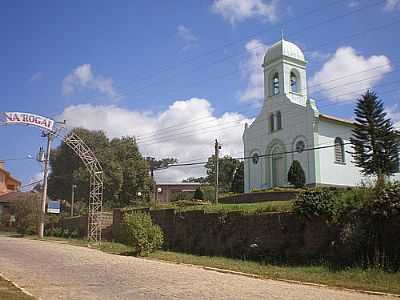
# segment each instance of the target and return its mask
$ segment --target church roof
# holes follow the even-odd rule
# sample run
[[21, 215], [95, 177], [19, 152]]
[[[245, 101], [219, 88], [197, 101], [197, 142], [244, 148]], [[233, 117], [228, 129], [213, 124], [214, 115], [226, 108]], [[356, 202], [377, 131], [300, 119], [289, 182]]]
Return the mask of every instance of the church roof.
[[335, 122], [344, 124], [353, 126], [355, 123], [353, 121], [344, 119], [329, 115], [323, 114], [319, 114], [319, 118], [323, 120], [326, 120]]
[[305, 62], [305, 59], [304, 54], [300, 48], [298, 46], [291, 42], [287, 41], [282, 38], [281, 40], [274, 44], [268, 49], [266, 54], [264, 58], [264, 64], [266, 65], [276, 60], [285, 56], [288, 57]]

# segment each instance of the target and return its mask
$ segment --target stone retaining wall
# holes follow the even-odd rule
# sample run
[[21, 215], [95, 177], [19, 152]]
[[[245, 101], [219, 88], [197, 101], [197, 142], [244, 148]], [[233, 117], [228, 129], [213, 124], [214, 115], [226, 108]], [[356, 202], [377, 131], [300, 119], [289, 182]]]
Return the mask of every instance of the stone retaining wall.
[[[218, 255], [232, 257], [268, 257], [292, 259], [297, 261], [317, 256], [326, 253], [334, 234], [333, 229], [327, 226], [323, 218], [308, 222], [291, 213], [271, 213], [252, 215], [244, 215], [239, 212], [234, 212], [225, 214], [217, 213], [206, 213], [200, 210], [183, 212], [176, 212], [173, 208], [163, 210], [149, 210], [152, 220], [162, 228], [165, 238], [165, 249], [202, 255]], [[132, 211], [114, 210], [113, 237], [117, 236], [120, 223], [124, 214]]]

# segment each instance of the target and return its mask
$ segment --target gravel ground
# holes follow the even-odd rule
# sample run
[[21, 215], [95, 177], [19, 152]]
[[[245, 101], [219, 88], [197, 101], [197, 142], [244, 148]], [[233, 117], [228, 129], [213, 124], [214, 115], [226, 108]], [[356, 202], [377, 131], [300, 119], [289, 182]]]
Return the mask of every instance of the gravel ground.
[[294, 284], [271, 280], [264, 280], [206, 270], [201, 268], [109, 254], [96, 250], [57, 243], [5, 237], [0, 237], [0, 273], [37, 297], [43, 299], [220, 299], [281, 299], [287, 300], [298, 299], [307, 300], [312, 299], [343, 300], [347, 299], [362, 300], [380, 299], [385, 300], [395, 298], [369, 295], [333, 289]]

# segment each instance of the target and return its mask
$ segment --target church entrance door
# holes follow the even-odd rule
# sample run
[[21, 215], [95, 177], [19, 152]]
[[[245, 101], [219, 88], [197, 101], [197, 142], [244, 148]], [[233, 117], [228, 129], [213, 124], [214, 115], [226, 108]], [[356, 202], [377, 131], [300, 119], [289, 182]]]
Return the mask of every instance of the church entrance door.
[[280, 153], [282, 153], [282, 151], [280, 147], [275, 147], [272, 151], [271, 161], [272, 171], [272, 186], [284, 186], [284, 156]]

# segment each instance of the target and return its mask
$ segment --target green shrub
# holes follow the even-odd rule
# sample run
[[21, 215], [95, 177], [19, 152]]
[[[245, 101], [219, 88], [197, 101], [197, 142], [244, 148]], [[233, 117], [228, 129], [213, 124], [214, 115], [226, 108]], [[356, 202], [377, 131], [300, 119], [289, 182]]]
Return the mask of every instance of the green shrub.
[[203, 197], [205, 201], [214, 202], [215, 198], [215, 190], [214, 186], [208, 185], [203, 185], [201, 188], [204, 197]]
[[40, 215], [40, 194], [31, 193], [27, 195], [27, 196], [16, 201], [14, 211], [15, 209], [16, 221], [16, 229], [18, 233], [25, 234], [36, 234], [38, 227], [38, 222]]
[[192, 200], [193, 196], [193, 193], [187, 192], [176, 192], [172, 193], [170, 201], [172, 202], [176, 201], [189, 200], [187, 201]]
[[298, 188], [304, 187], [305, 183], [305, 174], [303, 169], [301, 166], [300, 162], [296, 160], [293, 161], [288, 173], [288, 182]]
[[335, 196], [333, 192], [328, 189], [310, 189], [304, 191], [299, 194], [293, 204], [294, 212], [302, 216], [309, 218], [323, 216], [330, 218], [334, 215], [335, 209]]
[[74, 229], [76, 230], [73, 230], [70, 234], [70, 238], [76, 239], [76, 237], [77, 239], [79, 235], [78, 230]]
[[193, 198], [193, 199], [198, 200], [204, 200], [204, 195], [203, 191], [199, 188], [198, 187], [195, 191]]
[[365, 202], [364, 207], [364, 212], [372, 217], [376, 219], [389, 219], [400, 215], [400, 182], [386, 183], [382, 188], [376, 189], [376, 197], [372, 197]]
[[163, 243], [163, 233], [160, 227], [152, 222], [150, 215], [145, 213], [136, 212], [132, 214], [126, 214], [123, 219], [119, 236], [119, 241], [133, 247], [136, 255], [145, 256], [161, 247]]

